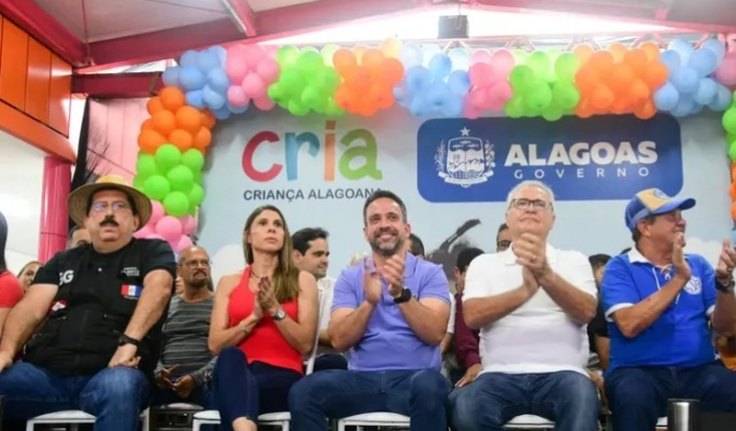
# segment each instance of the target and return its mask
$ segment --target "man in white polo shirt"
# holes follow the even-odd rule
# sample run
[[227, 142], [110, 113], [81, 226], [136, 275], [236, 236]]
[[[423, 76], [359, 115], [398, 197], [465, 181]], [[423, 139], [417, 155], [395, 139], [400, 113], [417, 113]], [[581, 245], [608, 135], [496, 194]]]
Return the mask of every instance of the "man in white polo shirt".
[[586, 369], [588, 345], [585, 325], [594, 317], [596, 310], [596, 290], [593, 275], [586, 256], [576, 251], [557, 250], [546, 242], [555, 219], [553, 192], [543, 183], [536, 181], [523, 181], [508, 194], [506, 218], [512, 237], [511, 248], [499, 253], [482, 255], [474, 259], [467, 270], [463, 300], [464, 319], [469, 328], [480, 329], [482, 372], [474, 383], [450, 397], [453, 423], [458, 431], [502, 430], [505, 423], [514, 417], [525, 414], [533, 414], [553, 420], [557, 431], [595, 431], [600, 409], [596, 388], [589, 378]]

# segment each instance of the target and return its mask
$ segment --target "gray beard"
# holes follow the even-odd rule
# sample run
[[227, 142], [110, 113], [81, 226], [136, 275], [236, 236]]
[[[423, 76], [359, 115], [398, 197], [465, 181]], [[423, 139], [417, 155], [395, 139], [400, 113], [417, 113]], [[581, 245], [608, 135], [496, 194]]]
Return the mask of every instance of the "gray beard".
[[390, 249], [381, 248], [378, 241], [371, 241], [370, 244], [371, 248], [375, 253], [385, 257], [389, 257], [394, 255], [403, 247], [404, 243], [404, 239], [399, 239], [394, 247]]

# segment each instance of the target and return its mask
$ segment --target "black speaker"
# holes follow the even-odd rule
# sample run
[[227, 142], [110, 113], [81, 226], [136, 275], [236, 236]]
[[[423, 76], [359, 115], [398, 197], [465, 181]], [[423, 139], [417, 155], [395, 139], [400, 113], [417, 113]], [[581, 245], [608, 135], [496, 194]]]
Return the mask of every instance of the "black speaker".
[[438, 39], [468, 39], [468, 20], [466, 15], [453, 15], [451, 16], [440, 16], [438, 24]]

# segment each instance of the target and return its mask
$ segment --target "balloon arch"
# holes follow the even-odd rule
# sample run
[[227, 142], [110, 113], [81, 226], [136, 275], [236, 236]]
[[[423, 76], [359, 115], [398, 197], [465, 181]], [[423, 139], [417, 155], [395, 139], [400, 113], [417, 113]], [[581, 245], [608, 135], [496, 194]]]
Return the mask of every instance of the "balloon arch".
[[[436, 116], [477, 118], [486, 114], [503, 112], [510, 118], [541, 117], [552, 122], [568, 114], [583, 118], [605, 114], [631, 114], [647, 120], [660, 111], [679, 117], [697, 114], [704, 109], [722, 112], [730, 160], [736, 163], [736, 96], [728, 89], [736, 87], [736, 50], [727, 51], [723, 41], [708, 38], [696, 47], [681, 39], [674, 39], [664, 51], [653, 42], [631, 47], [616, 43], [601, 51], [582, 43], [569, 52], [474, 49], [454, 48], [444, 52], [438, 45], [421, 45], [389, 39], [376, 48], [357, 47], [349, 49], [330, 44], [321, 49], [265, 46], [242, 42], [225, 48], [216, 46], [200, 51], [186, 51], [175, 66], [163, 71], [164, 88], [146, 104], [151, 117], [143, 122], [138, 139], [139, 148], [134, 185], [153, 200], [153, 217], [136, 236], [163, 238], [177, 252], [191, 245], [190, 235], [197, 229], [197, 210], [206, 195], [202, 185], [202, 171], [215, 122], [254, 109], [266, 111], [278, 106], [299, 117], [313, 112], [330, 117], [353, 115], [368, 117], [397, 105], [417, 116]], [[736, 221], [736, 181], [731, 184], [732, 218]], [[735, 164], [731, 176], [736, 179]]]

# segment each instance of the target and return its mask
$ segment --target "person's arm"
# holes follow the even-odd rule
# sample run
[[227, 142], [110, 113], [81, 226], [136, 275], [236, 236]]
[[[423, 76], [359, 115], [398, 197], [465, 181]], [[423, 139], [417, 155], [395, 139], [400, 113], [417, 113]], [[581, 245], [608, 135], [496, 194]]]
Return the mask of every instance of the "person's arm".
[[478, 337], [473, 332], [465, 323], [463, 319], [463, 306], [462, 301], [457, 301], [456, 308], [455, 333], [454, 335], [455, 341], [456, 355], [459, 361], [466, 369], [476, 364], [480, 364], [479, 347]]
[[610, 364], [610, 337], [603, 337], [596, 334], [594, 337], [594, 341], [600, 364], [603, 371], [607, 370]]
[[319, 345], [324, 346], [332, 347], [331, 341], [329, 335], [328, 329], [330, 320], [330, 311], [331, 309], [334, 285], [324, 285], [328, 283], [332, 283], [332, 279], [328, 280], [323, 279], [323, 288], [322, 293], [323, 297], [321, 301], [319, 321]]
[[330, 323], [328, 331], [333, 348], [341, 352], [346, 351], [358, 343], [362, 338], [364, 334], [369, 320], [375, 308], [375, 304], [364, 301], [356, 308], [339, 308], [332, 311]]
[[[346, 351], [358, 343], [364, 335], [371, 316], [382, 296], [382, 290], [381, 279], [369, 265], [368, 259], [364, 259], [362, 273], [358, 267], [353, 267], [343, 272], [335, 284], [332, 311], [328, 331], [333, 348], [339, 351]], [[362, 286], [355, 286], [356, 280], [359, 284], [362, 279]], [[357, 276], [352, 276], [353, 272], [357, 272]]]
[[[300, 292], [298, 298], [298, 313], [297, 320], [293, 320], [287, 315], [283, 319], [278, 321], [274, 320], [276, 326], [289, 344], [290, 345], [304, 355], [308, 355], [312, 351], [317, 330], [318, 298], [316, 282], [313, 276], [309, 273], [305, 271], [300, 271], [298, 280]], [[279, 307], [279, 305], [268, 311], [273, 315]]]
[[[731, 245], [729, 239], [724, 239], [721, 254], [715, 273], [707, 262], [703, 261], [706, 273], [703, 282], [704, 294], [709, 294], [708, 303], [708, 307], [712, 302], [713, 293], [715, 293], [715, 307], [711, 316], [713, 327], [716, 332], [726, 337], [731, 337], [736, 335], [736, 297], [734, 294], [734, 285], [733, 272], [736, 265], [736, 253]], [[721, 286], [727, 288], [727, 291], [715, 290], [715, 282]], [[710, 281], [711, 277], [715, 280]]]
[[209, 362], [197, 370], [194, 371], [190, 374], [194, 382], [197, 387], [202, 387], [211, 380], [211, 378], [217, 358], [215, 355]]
[[[575, 321], [582, 325], [588, 323], [595, 316], [597, 301], [595, 297], [575, 286], [550, 269], [547, 273], [539, 279], [540, 284], [554, 301]], [[591, 283], [594, 283], [591, 271]], [[585, 265], [589, 267], [587, 261]]]
[[262, 310], [254, 300], [254, 310], [249, 316], [242, 320], [236, 325], [230, 327], [228, 308], [230, 295], [237, 285], [237, 284], [243, 273], [223, 276], [218, 283], [216, 290], [210, 325], [208, 340], [208, 347], [211, 353], [216, 356], [225, 348], [239, 344], [244, 338], [248, 336], [259, 321], [262, 315]]
[[450, 293], [450, 315], [447, 326], [446, 332], [440, 344], [440, 349], [442, 354], [447, 353], [452, 345], [454, 338], [455, 327], [456, 311], [454, 296]]
[[18, 280], [9, 272], [4, 275], [0, 273], [0, 336], [1, 336], [4, 323], [11, 309], [23, 298], [24, 294], [23, 289]]
[[398, 308], [409, 326], [419, 339], [425, 343], [431, 345], [437, 345], [441, 343], [446, 332], [449, 315], [449, 305], [447, 301], [433, 297], [416, 300], [413, 296], [409, 301], [399, 304]]
[[[46, 317], [58, 290], [58, 285], [54, 284], [32, 284], [21, 301], [17, 303], [9, 313], [4, 326], [2, 336], [0, 343], [0, 355], [3, 359], [8, 358], [12, 360], [31, 335]], [[0, 365], [4, 365], [1, 360]]]
[[147, 333], [160, 319], [171, 297], [173, 281], [173, 276], [169, 271], [162, 269], [157, 269], [149, 272], [144, 278], [142, 292], [132, 316], [125, 330], [125, 335], [138, 340], [142, 340]]

